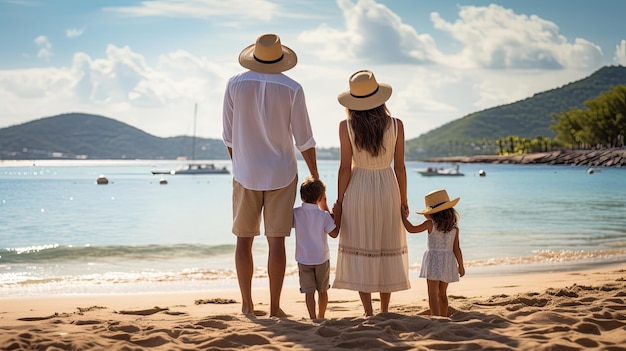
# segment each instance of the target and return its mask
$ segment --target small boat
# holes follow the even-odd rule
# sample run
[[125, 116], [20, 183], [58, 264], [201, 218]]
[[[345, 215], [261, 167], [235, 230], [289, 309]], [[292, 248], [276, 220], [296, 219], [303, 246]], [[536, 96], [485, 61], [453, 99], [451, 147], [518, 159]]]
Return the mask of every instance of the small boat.
[[186, 165], [182, 168], [176, 170], [162, 171], [151, 171], [153, 175], [164, 174], [176, 175], [183, 174], [191, 175], [210, 174], [228, 174], [230, 173], [225, 166], [221, 168], [216, 167], [214, 163], [204, 163], [195, 161], [196, 128], [197, 114], [197, 107], [198, 109], [197, 102], [194, 106], [194, 125], [192, 143], [192, 161]]
[[229, 170], [225, 166], [220, 168], [215, 166], [215, 164], [211, 163], [189, 163], [184, 167], [176, 170], [162, 171], [151, 171], [153, 175], [160, 174], [180, 175], [185, 174], [189, 175], [210, 174], [230, 174]]
[[415, 171], [419, 173], [423, 176], [464, 176], [464, 174], [459, 171], [459, 167], [457, 164], [456, 167], [452, 169], [437, 168], [429, 167], [425, 169], [421, 170], [417, 170]]

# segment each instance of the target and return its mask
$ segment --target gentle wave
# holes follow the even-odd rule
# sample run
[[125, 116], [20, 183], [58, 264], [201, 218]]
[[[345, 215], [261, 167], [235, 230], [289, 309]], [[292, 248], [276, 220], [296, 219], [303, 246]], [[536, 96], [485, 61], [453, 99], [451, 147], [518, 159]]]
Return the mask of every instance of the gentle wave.
[[85, 246], [79, 247], [51, 244], [47, 245], [4, 249], [0, 254], [0, 264], [11, 264], [46, 263], [55, 262], [87, 261], [97, 259], [134, 260], [159, 260], [168, 259], [212, 257], [231, 254], [234, 252], [235, 245], [216, 245], [188, 244], [123, 246], [112, 245], [108, 246]]
[[[128, 272], [110, 272], [71, 275], [62, 275], [54, 277], [38, 277], [26, 272], [18, 273], [5, 273], [0, 275], [0, 286], [58, 283], [109, 283], [118, 284], [122, 283], [161, 282], [210, 281], [229, 279], [236, 279], [236, 272], [231, 268], [217, 268], [213, 269], [193, 268], [162, 270], [157, 269]], [[560, 251], [543, 250], [532, 256], [495, 258], [486, 260], [472, 260], [464, 262], [467, 271], [471, 271], [472, 268], [522, 266], [529, 272], [534, 271], [533, 266], [566, 264], [570, 263], [582, 265], [589, 263], [599, 263], [622, 262], [626, 261], [626, 250], [622, 250]], [[180, 248], [166, 251], [176, 251], [180, 253], [186, 253], [193, 252], [199, 256], [209, 253], [232, 251], [230, 245], [211, 247], [188, 248], [189, 245], [173, 245]], [[257, 266], [253, 274], [255, 278], [267, 278], [267, 269], [262, 266]], [[286, 276], [297, 276], [298, 268], [296, 264], [286, 266]], [[415, 264], [410, 267], [411, 272], [419, 272], [420, 264]], [[152, 246], [147, 246], [145, 251], [151, 252]], [[330, 270], [333, 275], [335, 271], [334, 265]], [[161, 255], [160, 251], [150, 257]], [[141, 255], [142, 259], [147, 256]]]

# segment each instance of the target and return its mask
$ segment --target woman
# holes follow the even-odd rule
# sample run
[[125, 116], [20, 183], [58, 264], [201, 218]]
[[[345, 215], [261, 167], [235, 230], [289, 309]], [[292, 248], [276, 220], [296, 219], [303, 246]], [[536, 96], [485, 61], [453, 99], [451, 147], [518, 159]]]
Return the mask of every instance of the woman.
[[405, 230], [402, 220], [403, 215], [408, 215], [406, 187], [406, 173], [404, 159], [404, 133], [402, 121], [390, 116], [385, 104], [391, 95], [391, 85], [378, 83], [371, 71], [364, 70], [354, 73], [349, 80], [349, 89], [338, 95], [338, 102], [346, 108], [347, 118], [339, 124], [341, 156], [338, 177], [338, 196], [333, 211], [342, 215], [336, 276], [333, 287], [358, 291], [367, 317], [373, 315], [371, 292], [380, 292], [381, 312], [388, 312], [391, 292], [409, 289], [407, 248]]

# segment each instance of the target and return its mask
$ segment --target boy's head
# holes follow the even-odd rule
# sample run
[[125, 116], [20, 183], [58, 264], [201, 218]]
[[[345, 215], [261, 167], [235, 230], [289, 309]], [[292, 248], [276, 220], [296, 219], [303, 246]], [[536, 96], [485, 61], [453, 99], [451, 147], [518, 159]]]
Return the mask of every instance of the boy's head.
[[302, 201], [306, 203], [317, 203], [320, 199], [325, 193], [326, 187], [324, 183], [319, 179], [315, 179], [311, 177], [307, 177], [302, 183], [300, 187], [300, 193]]

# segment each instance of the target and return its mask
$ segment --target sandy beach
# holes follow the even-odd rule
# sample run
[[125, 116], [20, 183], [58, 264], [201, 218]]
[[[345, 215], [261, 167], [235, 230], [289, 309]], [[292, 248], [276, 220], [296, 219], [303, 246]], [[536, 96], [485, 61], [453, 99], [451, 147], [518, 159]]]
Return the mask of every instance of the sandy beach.
[[303, 297], [295, 286], [284, 286], [281, 305], [290, 318], [271, 318], [267, 315], [269, 298], [266, 289], [255, 289], [254, 295], [258, 316], [252, 317], [241, 315], [238, 290], [201, 293], [181, 293], [0, 298], [0, 350], [230, 350], [239, 349], [262, 350], [338, 350], [353, 349], [388, 350], [626, 350], [626, 262], [579, 271], [520, 274], [504, 276], [468, 276], [448, 288], [451, 310], [449, 318], [429, 317], [425, 281], [421, 279], [412, 280], [412, 289], [392, 294], [390, 312], [364, 318], [357, 292], [331, 289], [326, 319], [308, 320]]

